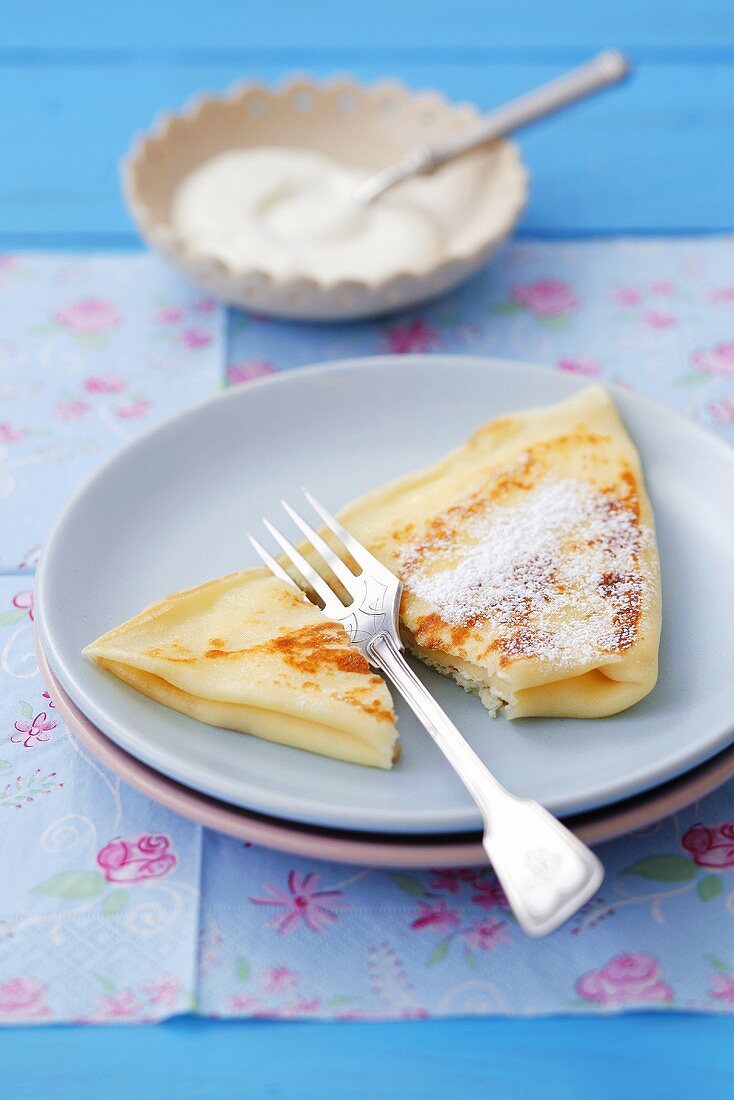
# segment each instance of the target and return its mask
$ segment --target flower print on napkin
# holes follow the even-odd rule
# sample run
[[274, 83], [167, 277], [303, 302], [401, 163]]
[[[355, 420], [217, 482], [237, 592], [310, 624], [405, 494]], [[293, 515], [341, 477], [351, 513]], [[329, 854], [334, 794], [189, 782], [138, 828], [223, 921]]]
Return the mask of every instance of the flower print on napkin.
[[[145, 255], [67, 257], [62, 254], [37, 254], [23, 258], [24, 278], [14, 277], [0, 295], [0, 490], [5, 522], [0, 523], [0, 569], [17, 569], [30, 548], [42, 544], [52, 520], [82, 481], [113, 451], [158, 418], [169, 415], [217, 391], [225, 369], [220, 305], [185, 283], [159, 259]], [[42, 483], [43, 497], [28, 503]]]
[[57, 310], [52, 317], [55, 323], [63, 327], [76, 336], [81, 337], [98, 336], [120, 325], [120, 317], [117, 308], [112, 301], [89, 297]]
[[570, 323], [570, 316], [579, 308], [579, 303], [569, 283], [559, 278], [547, 277], [533, 282], [511, 286], [506, 301], [492, 308], [491, 312], [497, 316], [508, 315], [524, 310], [528, 315], [544, 326], [556, 329], [566, 329]]
[[49, 742], [51, 738], [50, 733], [57, 728], [57, 722], [53, 718], [49, 718], [45, 710], [40, 711], [34, 715], [32, 705], [24, 700], [20, 705], [23, 717], [14, 722], [14, 728], [15, 732], [10, 738], [11, 743], [21, 744], [26, 748], [32, 748], [41, 743]]
[[616, 955], [600, 968], [583, 974], [576, 982], [576, 989], [582, 999], [606, 1006], [665, 1004], [673, 1001], [674, 993], [672, 987], [661, 978], [659, 962], [653, 955], [637, 952]]
[[344, 904], [339, 889], [320, 889], [320, 875], [312, 872], [304, 875], [294, 870], [289, 873], [285, 890], [272, 884], [264, 884], [270, 896], [264, 898], [250, 897], [252, 904], [277, 909], [276, 913], [266, 925], [277, 930], [281, 935], [291, 933], [301, 924], [314, 933], [323, 933], [329, 925], [335, 923], [338, 919], [336, 908]]
[[45, 1018], [51, 1015], [46, 1002], [47, 988], [43, 981], [28, 977], [16, 977], [0, 982], [0, 1020], [7, 1022], [20, 1022]]
[[417, 318], [410, 321], [389, 326], [385, 330], [384, 340], [381, 350], [392, 354], [425, 353], [441, 349], [444, 345], [439, 329], [425, 318]]
[[126, 884], [136, 883], [166, 875], [176, 867], [177, 859], [168, 837], [144, 834], [136, 838], [128, 839], [116, 838], [103, 847], [97, 854], [97, 862], [102, 869], [106, 880], [111, 883]]

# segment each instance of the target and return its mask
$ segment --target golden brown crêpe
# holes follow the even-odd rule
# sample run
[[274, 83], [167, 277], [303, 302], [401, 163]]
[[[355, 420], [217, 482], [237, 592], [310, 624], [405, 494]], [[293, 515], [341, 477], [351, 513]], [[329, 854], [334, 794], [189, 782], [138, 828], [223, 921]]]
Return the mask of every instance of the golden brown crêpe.
[[[367, 494], [340, 515], [353, 534], [405, 581], [400, 618], [405, 640], [418, 657], [480, 696], [490, 710], [514, 716], [600, 717], [621, 711], [644, 697], [656, 683], [661, 616], [660, 576], [652, 512], [643, 481], [639, 457], [607, 393], [593, 386], [568, 401], [503, 417], [478, 430], [467, 443], [434, 465]], [[86, 647], [84, 653], [150, 698], [202, 721], [351, 762], [389, 768], [397, 755], [395, 718], [388, 690], [344, 631], [286, 585], [262, 570], [247, 570], [171, 596]]]
[[326, 619], [317, 608], [265, 571], [252, 568], [171, 596], [88, 645], [83, 651], [121, 679], [158, 702], [204, 722], [351, 762], [390, 768], [397, 755], [395, 720], [390, 694], [381, 678], [373, 674], [361, 652], [352, 644], [342, 626]]
[[404, 581], [401, 619], [405, 640], [418, 657], [480, 696], [487, 706], [508, 716], [600, 717], [626, 709], [649, 693], [656, 682], [661, 616], [660, 576], [652, 510], [644, 485], [639, 456], [606, 391], [595, 385], [561, 404], [523, 411], [492, 421], [437, 464], [371, 492], [345, 509], [340, 517], [351, 532]]

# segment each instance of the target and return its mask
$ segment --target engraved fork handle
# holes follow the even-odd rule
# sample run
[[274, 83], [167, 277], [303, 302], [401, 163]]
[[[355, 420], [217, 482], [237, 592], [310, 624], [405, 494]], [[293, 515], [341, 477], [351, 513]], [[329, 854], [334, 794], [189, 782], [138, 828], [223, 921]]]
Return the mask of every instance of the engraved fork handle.
[[374, 637], [366, 648], [370, 658], [391, 680], [441, 750], [476, 802], [484, 821], [483, 845], [520, 925], [532, 936], [541, 936], [553, 931], [594, 895], [603, 878], [603, 868], [596, 856], [571, 832], [537, 802], [511, 795], [487, 768], [404, 659], [397, 642], [386, 632]]

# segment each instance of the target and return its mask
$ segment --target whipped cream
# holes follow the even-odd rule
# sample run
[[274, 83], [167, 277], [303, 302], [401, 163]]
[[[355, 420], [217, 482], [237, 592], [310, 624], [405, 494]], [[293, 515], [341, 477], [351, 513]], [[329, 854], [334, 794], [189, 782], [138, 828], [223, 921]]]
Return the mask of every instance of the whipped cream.
[[217, 258], [236, 271], [258, 268], [276, 278], [309, 277], [328, 283], [351, 279], [375, 283], [402, 272], [422, 273], [433, 266], [446, 252], [452, 209], [467, 190], [449, 172], [448, 181], [414, 180], [366, 207], [359, 207], [352, 199], [355, 186], [365, 175], [306, 148], [264, 147], [226, 151], [204, 162], [184, 178], [172, 199], [172, 226], [195, 254]]

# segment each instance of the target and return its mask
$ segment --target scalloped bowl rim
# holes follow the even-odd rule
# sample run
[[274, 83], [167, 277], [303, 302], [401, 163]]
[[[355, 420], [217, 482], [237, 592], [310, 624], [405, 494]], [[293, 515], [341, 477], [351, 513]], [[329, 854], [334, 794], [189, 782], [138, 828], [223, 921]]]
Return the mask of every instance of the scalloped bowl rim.
[[123, 194], [134, 219], [144, 237], [171, 260], [173, 251], [188, 263], [216, 270], [219, 275], [237, 283], [255, 281], [278, 290], [296, 293], [307, 289], [317, 293], [333, 294], [361, 292], [386, 293], [399, 285], [446, 282], [446, 290], [451, 284], [449, 271], [455, 265], [467, 265], [467, 275], [481, 265], [513, 230], [527, 202], [529, 174], [516, 143], [504, 137], [492, 144], [503, 149], [509, 156], [502, 169], [514, 173], [513, 187], [507, 189], [507, 201], [503, 219], [492, 233], [462, 250], [446, 252], [434, 266], [419, 271], [406, 268], [384, 279], [350, 279], [322, 280], [305, 274], [278, 278], [258, 266], [234, 268], [217, 258], [197, 251], [171, 226], [156, 218], [139, 188], [137, 174], [149, 151], [169, 140], [172, 124], [195, 125], [208, 107], [222, 103], [237, 106], [253, 95], [282, 100], [301, 91], [316, 91], [329, 94], [354, 93], [373, 99], [386, 93], [401, 97], [406, 102], [430, 103], [450, 114], [481, 118], [481, 112], [469, 102], [451, 102], [439, 91], [432, 89], [413, 91], [397, 80], [382, 80], [367, 84], [345, 77], [317, 80], [302, 76], [293, 76], [273, 85], [253, 81], [238, 81], [221, 94], [198, 94], [190, 98], [179, 111], [166, 111], [158, 115], [149, 131], [136, 136], [121, 163]]

